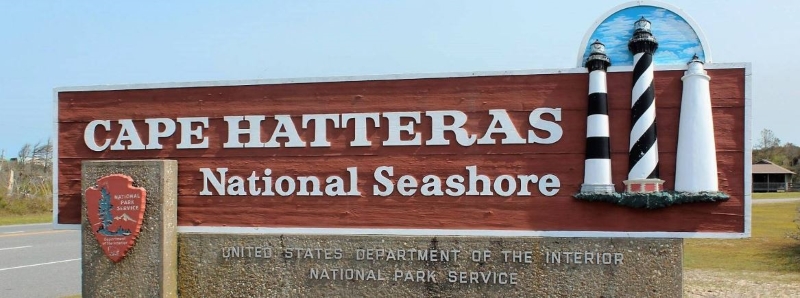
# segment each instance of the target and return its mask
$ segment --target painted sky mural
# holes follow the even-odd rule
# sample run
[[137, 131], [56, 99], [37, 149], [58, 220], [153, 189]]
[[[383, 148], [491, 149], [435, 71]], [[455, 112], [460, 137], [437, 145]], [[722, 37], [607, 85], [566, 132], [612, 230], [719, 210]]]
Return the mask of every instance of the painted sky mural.
[[685, 64], [690, 61], [693, 55], [697, 54], [701, 61], [705, 61], [705, 54], [698, 36], [690, 24], [679, 15], [669, 10], [663, 8], [650, 6], [636, 6], [620, 10], [608, 17], [595, 29], [586, 45], [582, 61], [588, 57], [590, 43], [598, 38], [606, 46], [607, 54], [611, 60], [613, 66], [632, 66], [633, 58], [627, 47], [628, 40], [632, 36], [634, 22], [643, 16], [651, 22], [653, 34], [659, 43], [659, 47], [654, 56], [655, 65], [666, 65]]

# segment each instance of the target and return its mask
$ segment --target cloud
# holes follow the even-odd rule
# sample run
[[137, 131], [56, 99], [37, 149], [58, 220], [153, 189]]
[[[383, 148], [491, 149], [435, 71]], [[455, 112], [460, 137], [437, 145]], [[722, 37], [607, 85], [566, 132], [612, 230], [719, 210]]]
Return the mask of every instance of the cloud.
[[[680, 61], [681, 59], [681, 55], [679, 55], [672, 51], [657, 51], [654, 58], [658, 61]], [[687, 61], [688, 63], [688, 58]]]
[[701, 44], [700, 46], [699, 44], [692, 47], [683, 48], [682, 53], [687, 63], [691, 58], [692, 56], [696, 54], [701, 60], [705, 61], [705, 56]]
[[666, 17], [672, 12], [670, 12], [667, 10], [662, 8], [658, 8], [651, 11], [650, 14], [654, 19], [659, 18]]

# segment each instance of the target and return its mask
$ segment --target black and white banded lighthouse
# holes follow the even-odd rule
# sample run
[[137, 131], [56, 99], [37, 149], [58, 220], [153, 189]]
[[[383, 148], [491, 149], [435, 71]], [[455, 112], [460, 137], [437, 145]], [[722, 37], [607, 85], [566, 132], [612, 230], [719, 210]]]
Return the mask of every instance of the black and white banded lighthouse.
[[633, 55], [633, 81], [631, 109], [631, 128], [629, 148], [629, 164], [628, 179], [625, 183], [627, 191], [641, 192], [660, 191], [663, 181], [659, 179], [658, 152], [656, 122], [656, 111], [654, 87], [654, 70], [653, 55], [659, 46], [651, 30], [651, 22], [642, 17], [634, 25], [634, 33], [628, 44], [628, 49]]
[[581, 187], [581, 192], [588, 193], [613, 193], [615, 190], [612, 182], [609, 135], [609, 121], [608, 114], [606, 70], [611, 64], [610, 60], [606, 54], [605, 47], [598, 39], [590, 45], [591, 52], [584, 65], [589, 70], [589, 85], [585, 165], [584, 181]]

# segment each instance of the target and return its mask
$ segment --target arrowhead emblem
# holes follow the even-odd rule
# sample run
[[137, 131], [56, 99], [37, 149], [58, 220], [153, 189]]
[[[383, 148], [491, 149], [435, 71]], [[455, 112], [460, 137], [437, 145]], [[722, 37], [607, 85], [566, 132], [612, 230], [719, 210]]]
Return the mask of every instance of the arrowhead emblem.
[[98, 179], [97, 184], [85, 191], [88, 219], [93, 233], [108, 258], [116, 263], [123, 259], [129, 250], [134, 245], [141, 228], [145, 211], [146, 193], [145, 189], [140, 187], [133, 187], [133, 179], [129, 176], [118, 174], [114, 174]]

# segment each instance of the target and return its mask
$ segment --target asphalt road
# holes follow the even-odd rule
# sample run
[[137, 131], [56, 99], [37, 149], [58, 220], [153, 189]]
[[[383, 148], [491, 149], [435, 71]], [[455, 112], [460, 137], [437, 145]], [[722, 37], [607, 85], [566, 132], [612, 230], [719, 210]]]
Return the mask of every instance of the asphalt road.
[[42, 224], [7, 226], [0, 226], [0, 297], [62, 297], [81, 293], [81, 270], [80, 251], [81, 239], [79, 230], [52, 230], [52, 223]]

